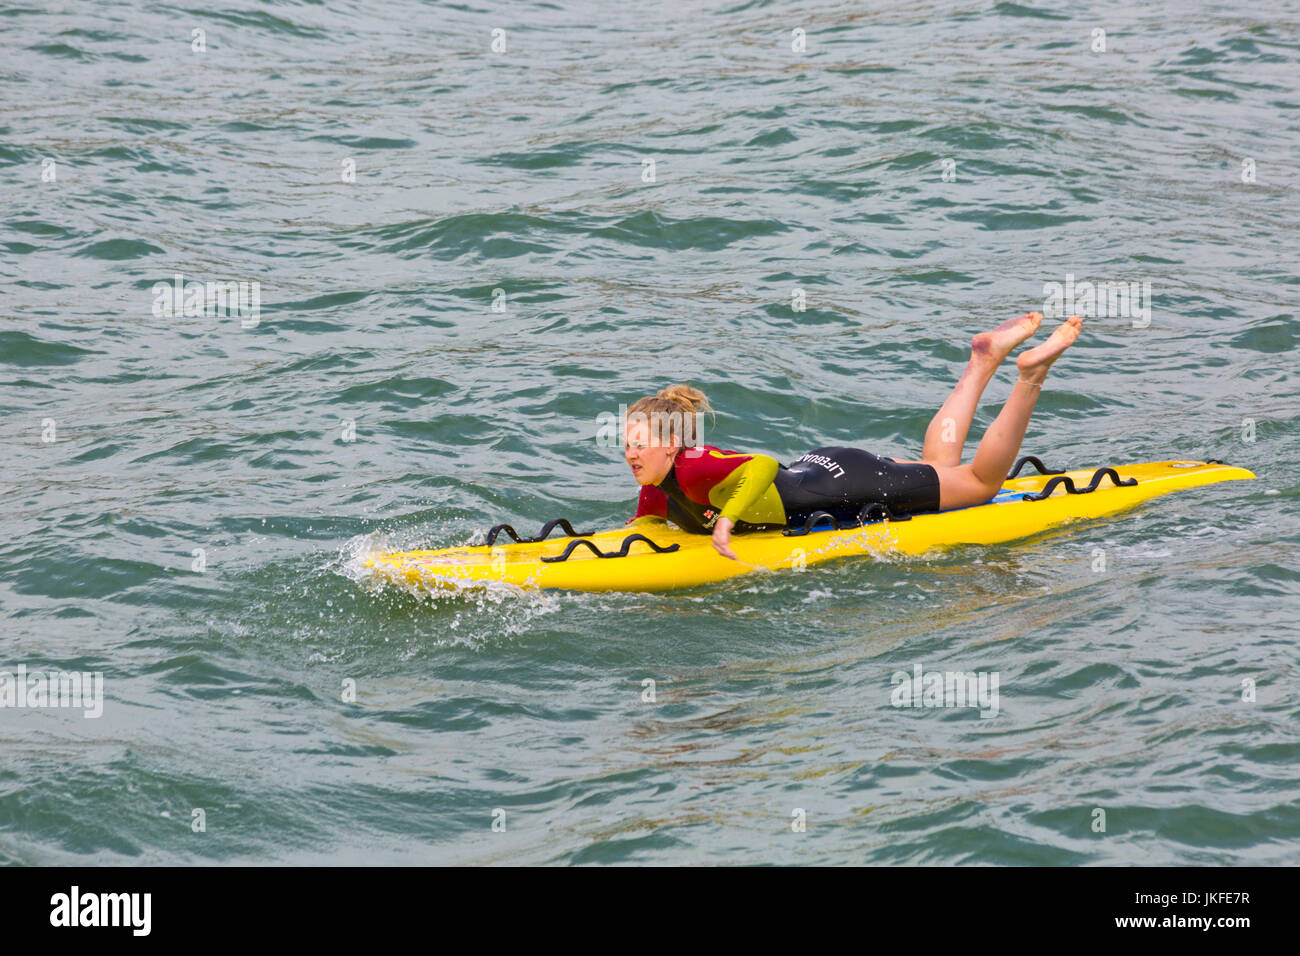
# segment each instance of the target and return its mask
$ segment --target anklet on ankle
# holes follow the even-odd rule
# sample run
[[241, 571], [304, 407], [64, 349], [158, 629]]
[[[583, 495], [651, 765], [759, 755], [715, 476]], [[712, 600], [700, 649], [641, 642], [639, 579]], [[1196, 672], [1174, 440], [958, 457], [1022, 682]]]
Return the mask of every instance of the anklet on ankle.
[[1018, 378], [1018, 384], [1022, 384], [1036, 388], [1041, 389], [1042, 383], [1031, 382], [1022, 378]]

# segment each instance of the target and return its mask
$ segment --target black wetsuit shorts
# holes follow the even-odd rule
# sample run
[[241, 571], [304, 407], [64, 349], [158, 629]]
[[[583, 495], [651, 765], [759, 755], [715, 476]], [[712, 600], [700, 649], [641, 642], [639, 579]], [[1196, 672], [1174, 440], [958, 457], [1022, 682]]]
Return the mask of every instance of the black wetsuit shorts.
[[813, 450], [779, 471], [775, 481], [790, 526], [802, 525], [809, 515], [817, 511], [829, 512], [842, 522], [853, 521], [865, 504], [882, 503], [897, 515], [940, 510], [940, 487], [937, 473], [931, 465], [920, 463], [900, 463], [859, 449], [838, 447], [824, 447]]

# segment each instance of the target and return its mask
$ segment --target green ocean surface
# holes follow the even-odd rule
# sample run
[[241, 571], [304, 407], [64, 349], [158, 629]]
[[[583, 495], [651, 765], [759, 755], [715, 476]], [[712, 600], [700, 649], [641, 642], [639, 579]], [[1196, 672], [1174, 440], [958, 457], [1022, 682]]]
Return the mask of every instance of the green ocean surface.
[[[256, 2], [15, 2], [0, 7], [0, 668], [103, 674], [103, 716], [69, 708], [0, 706], [0, 862], [19, 864], [938, 864], [1072, 865], [1300, 863], [1300, 469], [1296, 236], [1300, 234], [1300, 4], [1255, 9], [1217, 3], [709, 2], [673, 4]], [[924, 428], [962, 370], [972, 334], [1044, 303], [1046, 283], [1138, 282], [1149, 315], [1096, 315], [1051, 375], [1023, 448], [1060, 468], [1213, 457], [1253, 470], [1259, 479], [1183, 491], [1120, 515], [1008, 545], [911, 558], [857, 560], [665, 594], [426, 593], [370, 586], [356, 567], [368, 551], [459, 545], [499, 521], [530, 531], [553, 516], [600, 528], [630, 517], [638, 490], [618, 450], [596, 442], [599, 417], [677, 380], [699, 386], [719, 410], [704, 440], [789, 461], [822, 444], [918, 458]], [[999, 712], [892, 706], [893, 675], [916, 668], [999, 674]], [[257, 314], [164, 314], [179, 281], [257, 283]], [[990, 384], [967, 453], [1015, 381], [1010, 363]]]

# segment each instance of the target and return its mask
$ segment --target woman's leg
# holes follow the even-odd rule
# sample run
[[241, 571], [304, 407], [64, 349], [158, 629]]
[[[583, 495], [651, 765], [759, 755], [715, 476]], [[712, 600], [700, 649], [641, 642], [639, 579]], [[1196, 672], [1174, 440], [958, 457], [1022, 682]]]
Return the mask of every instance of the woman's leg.
[[936, 466], [956, 466], [960, 464], [962, 451], [979, 399], [996, 370], [1012, 349], [1034, 334], [1042, 320], [1042, 313], [1032, 312], [1007, 321], [992, 331], [976, 335], [972, 341], [970, 361], [950, 396], [936, 414], [926, 431], [921, 461]]
[[1046, 342], [1021, 354], [1018, 359], [1019, 379], [1000, 413], [984, 435], [971, 465], [935, 466], [940, 482], [940, 507], [944, 510], [983, 503], [996, 494], [1019, 451], [1042, 384], [1052, 364], [1079, 336], [1082, 321], [1076, 314], [1060, 326]]

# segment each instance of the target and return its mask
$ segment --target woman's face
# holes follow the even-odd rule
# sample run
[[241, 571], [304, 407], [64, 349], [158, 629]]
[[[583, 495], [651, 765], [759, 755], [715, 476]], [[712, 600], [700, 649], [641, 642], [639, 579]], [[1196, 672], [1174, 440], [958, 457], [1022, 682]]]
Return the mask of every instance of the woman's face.
[[625, 437], [625, 457], [638, 483], [642, 485], [657, 485], [668, 475], [679, 449], [678, 445], [663, 446], [656, 435], [652, 437], [648, 420], [631, 420], [627, 426]]

